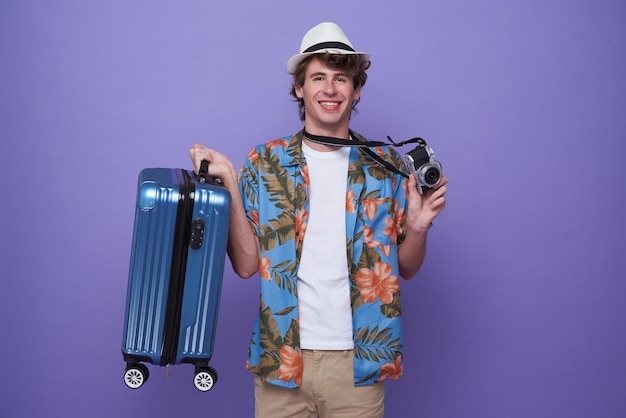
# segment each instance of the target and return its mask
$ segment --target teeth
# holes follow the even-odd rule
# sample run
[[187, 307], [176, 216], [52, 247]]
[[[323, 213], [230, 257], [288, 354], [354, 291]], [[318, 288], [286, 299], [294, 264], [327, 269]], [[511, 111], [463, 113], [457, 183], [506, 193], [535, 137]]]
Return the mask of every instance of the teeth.
[[337, 106], [340, 105], [336, 102], [321, 102], [319, 103], [323, 106]]

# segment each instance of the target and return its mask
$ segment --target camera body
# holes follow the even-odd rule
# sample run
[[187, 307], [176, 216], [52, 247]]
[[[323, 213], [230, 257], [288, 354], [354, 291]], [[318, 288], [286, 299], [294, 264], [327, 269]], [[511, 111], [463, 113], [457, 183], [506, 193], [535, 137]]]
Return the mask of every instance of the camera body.
[[418, 184], [417, 187], [419, 193], [422, 194], [436, 186], [440, 182], [442, 168], [441, 164], [435, 160], [435, 155], [432, 149], [424, 143], [404, 155], [404, 161], [407, 168], [410, 172], [414, 174]]

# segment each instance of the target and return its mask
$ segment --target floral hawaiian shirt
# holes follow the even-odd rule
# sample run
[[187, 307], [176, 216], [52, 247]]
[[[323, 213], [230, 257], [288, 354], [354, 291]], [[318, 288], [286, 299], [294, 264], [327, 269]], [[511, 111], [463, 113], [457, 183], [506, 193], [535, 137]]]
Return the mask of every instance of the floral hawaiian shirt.
[[[301, 383], [303, 367], [299, 339], [297, 285], [297, 274], [307, 223], [309, 206], [308, 201], [309, 185], [307, 164], [302, 152], [302, 132], [258, 146], [250, 152], [242, 168], [239, 183], [248, 219], [259, 241], [260, 311], [255, 324], [249, 350], [248, 369], [259, 374], [266, 382], [290, 388], [298, 387]], [[351, 148], [347, 180], [346, 211], [346, 237], [353, 323], [354, 357], [354, 381], [357, 386], [370, 384], [387, 378], [398, 379], [402, 373], [402, 342], [398, 255], [398, 245], [403, 241], [406, 231], [406, 179], [383, 168], [355, 148]], [[405, 170], [400, 155], [394, 150], [385, 146], [374, 150], [399, 168]], [[365, 139], [359, 135], [353, 134], [359, 139]]]

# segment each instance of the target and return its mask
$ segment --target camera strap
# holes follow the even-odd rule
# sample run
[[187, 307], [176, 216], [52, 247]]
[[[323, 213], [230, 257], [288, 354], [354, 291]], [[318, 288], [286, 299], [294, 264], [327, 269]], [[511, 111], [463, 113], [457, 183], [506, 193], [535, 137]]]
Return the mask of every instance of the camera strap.
[[408, 175], [386, 160], [381, 157], [369, 147], [392, 146], [397, 147], [412, 143], [418, 143], [423, 146], [427, 144], [423, 139], [418, 137], [396, 143], [387, 135], [388, 143], [377, 141], [364, 141], [357, 139], [357, 137], [351, 130], [349, 131], [351, 140], [333, 137], [314, 135], [309, 133], [304, 130], [303, 135], [311, 141], [325, 145], [336, 146], [340, 146], [357, 147], [365, 153], [379, 165], [390, 171], [408, 178]]

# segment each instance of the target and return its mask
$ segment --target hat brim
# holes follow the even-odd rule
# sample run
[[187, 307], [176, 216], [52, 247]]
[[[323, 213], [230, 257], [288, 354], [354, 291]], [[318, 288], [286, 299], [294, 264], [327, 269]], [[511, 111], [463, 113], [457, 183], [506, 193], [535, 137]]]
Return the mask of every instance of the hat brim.
[[314, 54], [321, 54], [328, 53], [332, 54], [353, 55], [360, 55], [362, 60], [366, 61], [370, 60], [370, 54], [365, 52], [357, 52], [349, 51], [342, 49], [322, 49], [316, 51], [298, 54], [293, 56], [288, 60], [287, 65], [287, 69], [288, 73], [293, 75], [298, 64], [307, 57]]

